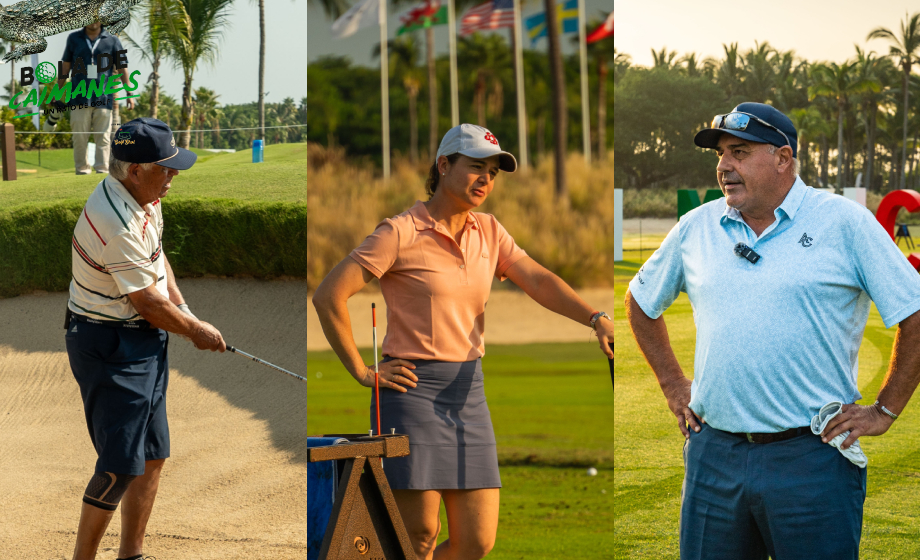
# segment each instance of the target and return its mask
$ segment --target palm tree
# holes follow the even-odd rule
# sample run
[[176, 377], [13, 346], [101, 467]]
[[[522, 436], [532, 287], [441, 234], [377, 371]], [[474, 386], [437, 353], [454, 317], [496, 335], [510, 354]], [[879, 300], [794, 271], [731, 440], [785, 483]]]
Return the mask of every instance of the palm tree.
[[182, 97], [182, 115], [180, 129], [179, 145], [184, 148], [189, 148], [191, 126], [193, 117], [192, 85], [195, 71], [201, 61], [214, 63], [218, 56], [218, 45], [221, 34], [227, 22], [229, 8], [233, 0], [160, 0], [164, 8], [160, 22], [169, 51], [169, 57], [173, 59], [176, 67], [182, 67], [184, 81]]
[[557, 200], [563, 207], [568, 208], [569, 202], [565, 170], [565, 159], [567, 151], [567, 115], [564, 73], [562, 62], [561, 48], [555, 2], [554, 0], [544, 0], [545, 22], [549, 44], [549, 54], [552, 89], [552, 99], [554, 134], [555, 187]]
[[[410, 161], [414, 163], [419, 160], [418, 145], [418, 123], [417, 100], [422, 79], [419, 63], [421, 54], [417, 43], [412, 36], [397, 38], [388, 42], [389, 54], [389, 66], [391, 75], [401, 80], [406, 91], [409, 101], [410, 145]], [[380, 44], [377, 44], [374, 50], [374, 57], [380, 57]]]
[[816, 84], [809, 89], [809, 97], [823, 96], [835, 99], [837, 103], [838, 127], [837, 185], [839, 189], [845, 187], [845, 179], [843, 174], [844, 138], [844, 115], [847, 110], [850, 96], [861, 94], [867, 91], [878, 92], [881, 88], [879, 81], [875, 78], [861, 78], [855, 75], [855, 64], [848, 61], [841, 64], [833, 62], [813, 67], [816, 80]]
[[716, 82], [725, 92], [726, 96], [729, 101], [733, 101], [736, 96], [740, 94], [743, 81], [743, 61], [738, 51], [738, 43], [733, 43], [730, 45], [723, 44], [723, 49], [725, 53], [725, 58], [716, 70]]
[[[623, 56], [616, 52], [613, 39], [609, 38], [589, 44], [588, 49], [589, 54], [597, 60], [598, 76], [598, 129], [597, 138], [598, 160], [605, 161], [607, 153], [606, 130], [607, 118], [607, 103], [608, 59], [618, 63], [617, 56]], [[589, 28], [597, 27], [598, 22], [589, 22]], [[608, 14], [603, 14], [605, 20]]]
[[146, 13], [147, 25], [147, 31], [139, 43], [128, 35], [127, 31], [123, 31], [122, 35], [128, 43], [140, 52], [142, 58], [152, 65], [152, 71], [148, 78], [147, 82], [151, 84], [150, 93], [151, 100], [149, 117], [158, 118], [159, 79], [160, 79], [159, 69], [162, 59], [167, 55], [167, 46], [161, 26], [163, 5], [159, 0], [148, 0], [139, 8]]
[[898, 59], [898, 63], [903, 70], [903, 128], [902, 155], [898, 171], [900, 189], [905, 188], [906, 177], [904, 172], [906, 160], [908, 125], [910, 77], [913, 62], [920, 62], [920, 11], [901, 22], [900, 36], [885, 27], [879, 27], [871, 31], [867, 37], [867, 40], [878, 38], [889, 40], [890, 44], [889, 56]]
[[679, 61], [677, 59], [677, 51], [672, 51], [668, 52], [666, 47], [662, 47], [660, 52], [651, 49], [653, 57], [653, 68], [662, 68], [666, 70], [670, 70], [678, 65]]
[[501, 115], [503, 108], [504, 92], [505, 86], [513, 82], [513, 66], [510, 48], [502, 36], [498, 35], [485, 36], [475, 32], [471, 37], [461, 37], [458, 43], [458, 60], [463, 61], [464, 68], [460, 73], [467, 76], [474, 92], [474, 101], [478, 125], [485, 127], [487, 116]]
[[890, 90], [890, 85], [895, 69], [889, 58], [880, 58], [876, 56], [874, 51], [867, 53], [856, 45], [857, 56], [855, 61], [857, 76], [864, 79], [874, 78], [878, 80], [881, 87], [878, 92], [868, 90], [861, 95], [863, 120], [866, 133], [866, 153], [864, 174], [866, 187], [871, 189], [875, 170], [877, 119], [879, 106], [886, 98]]
[[214, 91], [204, 87], [200, 87], [195, 92], [194, 105], [196, 117], [198, 132], [196, 136], [196, 147], [200, 149], [203, 148], [203, 130], [209, 122], [213, 122], [219, 108], [219, 103], [217, 102], [218, 94]]
[[798, 108], [790, 111], [789, 116], [795, 126], [798, 136], [798, 157], [800, 161], [800, 174], [807, 185], [811, 183], [811, 157], [809, 147], [811, 143], [821, 136], [827, 134], [828, 124], [821, 114], [816, 105], [811, 105], [806, 108]]

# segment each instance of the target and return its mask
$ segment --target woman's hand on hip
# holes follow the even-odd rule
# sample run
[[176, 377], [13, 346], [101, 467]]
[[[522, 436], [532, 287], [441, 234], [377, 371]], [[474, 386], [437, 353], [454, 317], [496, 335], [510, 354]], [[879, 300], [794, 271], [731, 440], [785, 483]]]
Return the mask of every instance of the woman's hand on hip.
[[[407, 386], [413, 388], [417, 386], [418, 377], [410, 370], [415, 368], [414, 364], [406, 360], [396, 359], [379, 364], [379, 387], [388, 388], [401, 392], [408, 392]], [[375, 387], [375, 374], [373, 366], [367, 366], [365, 372], [363, 379], [359, 381], [362, 386], [369, 387]]]

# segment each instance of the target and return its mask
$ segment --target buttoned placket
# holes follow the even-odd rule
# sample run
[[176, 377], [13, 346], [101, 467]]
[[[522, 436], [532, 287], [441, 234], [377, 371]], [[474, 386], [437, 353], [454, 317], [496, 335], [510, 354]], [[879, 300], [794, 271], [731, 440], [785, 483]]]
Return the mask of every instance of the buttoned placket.
[[449, 238], [456, 250], [455, 255], [459, 281], [459, 285], [469, 285], [468, 266], [468, 257], [470, 253], [471, 239], [470, 230], [479, 228], [475, 222], [466, 222], [462, 231], [460, 244], [456, 240], [443, 226], [439, 224], [435, 226], [435, 231]]

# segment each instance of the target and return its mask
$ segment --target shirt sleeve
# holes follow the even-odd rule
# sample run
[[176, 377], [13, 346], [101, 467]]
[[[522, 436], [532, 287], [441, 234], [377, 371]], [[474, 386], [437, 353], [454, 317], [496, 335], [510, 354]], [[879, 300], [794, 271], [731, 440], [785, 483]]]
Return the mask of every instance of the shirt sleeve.
[[388, 270], [393, 266], [398, 255], [399, 241], [399, 233], [392, 219], [386, 219], [377, 226], [373, 233], [366, 237], [360, 245], [350, 253], [350, 257], [356, 261], [379, 279]]
[[851, 252], [863, 290], [868, 294], [875, 304], [887, 328], [894, 326], [920, 309], [920, 276], [882, 226], [867, 210], [855, 233], [854, 247]]
[[73, 37], [69, 35], [66, 43], [64, 52], [61, 58], [62, 62], [67, 62], [73, 64], [74, 60], [74, 56]]
[[103, 263], [115, 282], [121, 294], [125, 295], [145, 288], [157, 282], [157, 275], [154, 261], [162, 256], [162, 249], [160, 248], [152, 255], [147, 254], [142, 242], [126, 231], [108, 242], [103, 251]]
[[680, 235], [679, 231], [681, 224], [677, 223], [668, 234], [660, 246], [639, 270], [628, 286], [634, 299], [645, 314], [652, 319], [657, 319], [673, 302], [685, 288], [685, 279], [681, 251]]
[[510, 267], [522, 258], [527, 256], [527, 253], [517, 245], [513, 238], [501, 224], [496, 221], [497, 244], [496, 247], [498, 255], [495, 277], [502, 281], [508, 277], [504, 274]]

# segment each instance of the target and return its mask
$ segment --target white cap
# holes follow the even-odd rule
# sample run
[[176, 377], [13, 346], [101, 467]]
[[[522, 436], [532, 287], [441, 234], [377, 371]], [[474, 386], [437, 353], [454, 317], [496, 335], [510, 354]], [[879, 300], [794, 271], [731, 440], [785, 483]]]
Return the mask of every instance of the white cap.
[[499, 169], [508, 172], [514, 172], [517, 167], [517, 162], [513, 155], [508, 152], [502, 151], [496, 138], [488, 129], [475, 125], [466, 123], [452, 128], [446, 133], [441, 142], [436, 157], [451, 155], [457, 153], [473, 158], [482, 159], [495, 155], [499, 155]]

